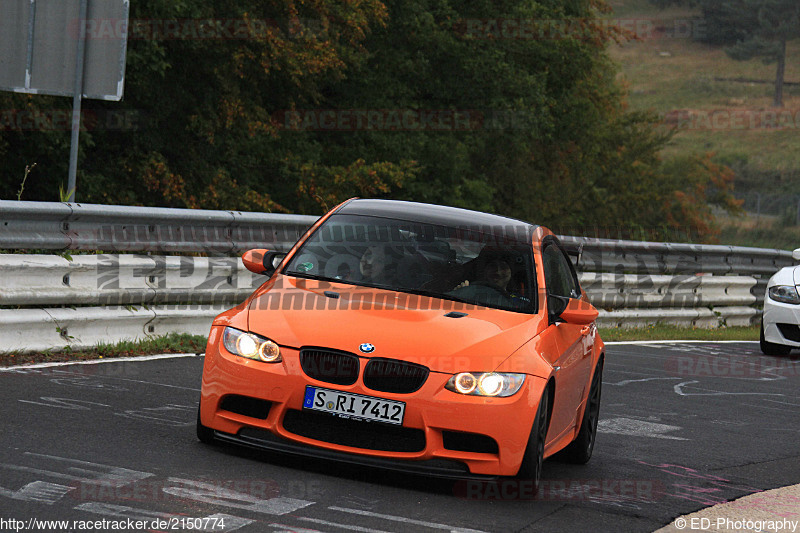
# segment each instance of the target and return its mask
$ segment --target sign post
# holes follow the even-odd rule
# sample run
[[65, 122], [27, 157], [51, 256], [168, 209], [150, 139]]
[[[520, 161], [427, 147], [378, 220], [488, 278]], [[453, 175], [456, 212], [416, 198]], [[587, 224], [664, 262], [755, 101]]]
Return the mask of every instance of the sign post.
[[[3, 12], [0, 18], [0, 89], [15, 92], [73, 97], [70, 157], [67, 193], [70, 201], [75, 201], [78, 152], [82, 98], [116, 101], [122, 100], [128, 35], [129, 0], [2, 0]], [[91, 32], [89, 28], [112, 27], [112, 32]]]
[[69, 169], [66, 201], [70, 203], [75, 201], [75, 195], [77, 188], [77, 170], [79, 139], [81, 116], [81, 108], [83, 88], [85, 56], [85, 49], [87, 33], [88, 0], [80, 0], [78, 27], [75, 76], [75, 84], [73, 94], [73, 108], [71, 126], [71, 135]]

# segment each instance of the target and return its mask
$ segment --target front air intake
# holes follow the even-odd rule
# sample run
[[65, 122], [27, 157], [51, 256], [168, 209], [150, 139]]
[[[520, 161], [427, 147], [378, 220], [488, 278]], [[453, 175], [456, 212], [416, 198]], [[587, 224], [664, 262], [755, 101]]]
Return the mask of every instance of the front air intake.
[[364, 385], [372, 390], [391, 393], [411, 393], [420, 389], [427, 379], [429, 372], [428, 368], [424, 366], [399, 360], [376, 358], [371, 360], [367, 363], [364, 373]]
[[303, 372], [311, 378], [324, 382], [339, 385], [351, 385], [355, 383], [358, 377], [359, 369], [359, 358], [351, 353], [315, 348], [303, 348], [300, 353], [300, 361]]

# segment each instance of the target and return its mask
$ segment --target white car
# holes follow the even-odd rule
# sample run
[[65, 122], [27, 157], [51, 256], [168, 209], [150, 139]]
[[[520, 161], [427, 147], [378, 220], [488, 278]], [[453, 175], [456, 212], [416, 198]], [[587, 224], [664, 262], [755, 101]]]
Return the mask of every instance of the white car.
[[[786, 355], [794, 348], [800, 348], [800, 295], [797, 290], [800, 285], [800, 266], [789, 266], [781, 269], [769, 279], [765, 297], [760, 338], [761, 351], [768, 355]], [[800, 248], [794, 250], [792, 256], [796, 261], [800, 261]]]

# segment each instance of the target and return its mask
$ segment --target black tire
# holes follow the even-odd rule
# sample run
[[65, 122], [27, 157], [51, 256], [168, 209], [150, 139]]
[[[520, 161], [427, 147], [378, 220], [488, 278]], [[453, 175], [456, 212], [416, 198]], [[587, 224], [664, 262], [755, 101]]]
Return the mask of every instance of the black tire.
[[558, 454], [558, 458], [566, 462], [577, 464], [584, 464], [588, 462], [592, 455], [597, 433], [602, 386], [603, 360], [601, 359], [598, 364], [594, 374], [587, 399], [587, 404], [577, 437], [563, 450]]
[[206, 444], [210, 444], [214, 442], [214, 432], [212, 429], [202, 425], [200, 417], [200, 406], [198, 405], [197, 415], [196, 430], [197, 437], [202, 443]]
[[542, 395], [532, 427], [529, 439], [524, 455], [522, 463], [516, 477], [520, 479], [533, 480], [534, 486], [534, 492], [538, 490], [540, 482], [542, 468], [544, 457], [544, 448], [548, 425], [549, 405], [549, 390], [546, 388]]
[[760, 349], [764, 355], [781, 356], [788, 355], [793, 347], [769, 342], [765, 340], [763, 321], [760, 330]]

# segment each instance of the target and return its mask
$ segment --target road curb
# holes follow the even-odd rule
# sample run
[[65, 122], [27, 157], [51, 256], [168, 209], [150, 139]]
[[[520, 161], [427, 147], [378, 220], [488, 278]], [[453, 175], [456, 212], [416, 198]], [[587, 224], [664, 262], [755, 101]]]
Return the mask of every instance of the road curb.
[[678, 518], [670, 524], [653, 533], [675, 533], [691, 531], [712, 531], [722, 533], [737, 533], [749, 531], [795, 532], [800, 531], [800, 484], [756, 493], [728, 502], [716, 505]]
[[43, 363], [35, 363], [18, 365], [12, 366], [0, 367], [0, 372], [15, 372], [25, 370], [67, 366], [76, 365], [89, 365], [124, 362], [138, 362], [162, 359], [193, 357], [204, 356], [204, 353], [166, 353], [159, 354], [123, 357], [112, 357], [99, 359], [81, 360], [63, 361]]

